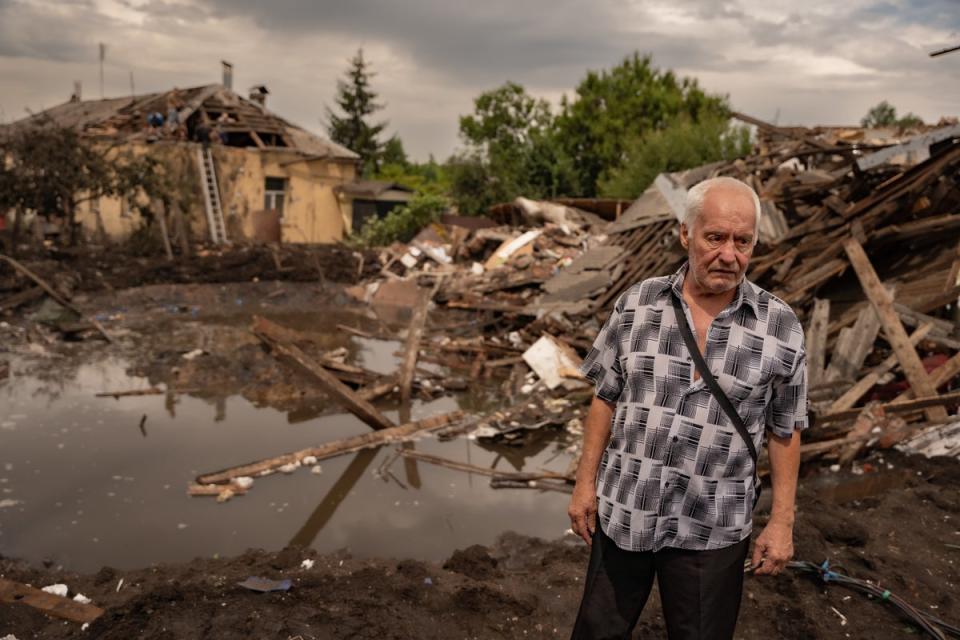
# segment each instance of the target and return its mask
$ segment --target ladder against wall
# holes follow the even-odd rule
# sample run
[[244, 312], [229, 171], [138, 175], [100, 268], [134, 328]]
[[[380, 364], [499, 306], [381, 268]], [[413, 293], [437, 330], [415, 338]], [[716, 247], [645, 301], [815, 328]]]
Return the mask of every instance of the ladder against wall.
[[216, 244], [224, 244], [228, 242], [215, 167], [210, 146], [206, 145], [200, 145], [197, 150], [197, 162], [204, 199], [206, 214], [212, 242]]

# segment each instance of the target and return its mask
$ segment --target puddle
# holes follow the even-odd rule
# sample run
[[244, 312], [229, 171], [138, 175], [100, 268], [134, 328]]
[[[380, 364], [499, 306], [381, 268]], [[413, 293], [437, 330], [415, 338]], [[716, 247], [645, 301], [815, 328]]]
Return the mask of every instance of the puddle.
[[[22, 375], [24, 361], [12, 360], [13, 377], [0, 388], [0, 554], [38, 563], [46, 559], [78, 571], [92, 571], [104, 565], [127, 569], [159, 562], [182, 562], [198, 556], [235, 555], [249, 548], [280, 549], [292, 542], [326, 552], [346, 547], [357, 556], [408, 557], [437, 561], [470, 544], [489, 544], [505, 530], [554, 539], [567, 528], [567, 494], [526, 490], [492, 490], [489, 479], [406, 459], [395, 460], [386, 479], [375, 472], [394, 451], [392, 447], [322, 461], [319, 476], [306, 469], [259, 480], [248, 494], [224, 504], [185, 495], [187, 483], [197, 474], [369, 431], [368, 427], [350, 414], [329, 414], [300, 421], [283, 412], [256, 407], [240, 396], [211, 400], [180, 395], [172, 414], [164, 396], [94, 398], [95, 392], [149, 387], [147, 379], [127, 376], [128, 362], [107, 359], [73, 368], [62, 380], [50, 375], [50, 363], [42, 376]], [[505, 470], [550, 468], [563, 471], [570, 461], [557, 444], [542, 440], [525, 448], [484, 446], [464, 438], [444, 443], [429, 438], [409, 446], [430, 454]], [[393, 371], [398, 342], [354, 338], [359, 364], [377, 370]], [[413, 405], [413, 419], [459, 408], [456, 400], [447, 398]], [[464, 406], [477, 402], [477, 397], [462, 398]], [[397, 421], [397, 411], [383, 410], [388, 417]]]
[[858, 477], [838, 479], [832, 476], [824, 475], [813, 479], [811, 483], [815, 488], [818, 498], [840, 504], [875, 496], [895, 488], [903, 488], [913, 475], [907, 470], [894, 470], [869, 473]]

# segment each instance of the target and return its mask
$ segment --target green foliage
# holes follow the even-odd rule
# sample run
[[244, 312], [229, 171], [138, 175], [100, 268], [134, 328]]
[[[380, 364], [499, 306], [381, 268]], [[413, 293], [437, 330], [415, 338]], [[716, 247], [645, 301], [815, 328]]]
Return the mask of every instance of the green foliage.
[[360, 155], [365, 174], [370, 175], [378, 169], [382, 144], [378, 138], [385, 127], [387, 122], [372, 124], [367, 121], [372, 114], [382, 109], [383, 105], [376, 103], [377, 94], [371, 90], [370, 81], [374, 74], [369, 70], [369, 63], [364, 60], [361, 48], [350, 61], [350, 67], [346, 74], [346, 80], [338, 80], [336, 103], [343, 115], [327, 107], [328, 133], [333, 141], [345, 146]]
[[489, 164], [478, 150], [455, 155], [448, 160], [446, 167], [450, 180], [450, 193], [457, 205], [460, 213], [470, 215], [481, 214], [494, 204], [510, 199], [511, 195], [503, 186], [502, 182], [494, 174]]
[[534, 198], [551, 197], [570, 191], [572, 169], [554, 135], [554, 117], [547, 102], [530, 97], [522, 86], [511, 81], [498, 88], [483, 93], [474, 100], [474, 113], [460, 118], [460, 134], [468, 148], [454, 157], [448, 164], [451, 180], [451, 192], [463, 213], [479, 213], [494, 203], [509, 200], [521, 194]]
[[[480, 213], [496, 202], [510, 201], [519, 194], [534, 198], [597, 195], [599, 185], [618, 191], [633, 191], [637, 178], [627, 178], [624, 163], [645, 135], [671, 127], [676, 122], [687, 122], [687, 129], [703, 120], [723, 118], [729, 113], [725, 97], [706, 94], [692, 78], [681, 78], [652, 66], [650, 57], [635, 53], [610, 70], [589, 73], [577, 87], [573, 100], [562, 99], [560, 112], [554, 116], [547, 102], [529, 96], [521, 85], [509, 82], [475, 98], [474, 113], [460, 119], [460, 134], [467, 148], [448, 162], [452, 196], [463, 213]], [[716, 136], [713, 140], [698, 143], [695, 151], [679, 151], [684, 160], [667, 164], [688, 166], [695, 157], [712, 158], [729, 151]], [[673, 130], [666, 140], [657, 140], [650, 145], [672, 144], [679, 133]], [[713, 132], [717, 126], [707, 126], [704, 131]]]
[[29, 211], [48, 219], [60, 219], [67, 232], [67, 238], [70, 243], [78, 242], [79, 236], [75, 217], [77, 206], [82, 202], [120, 193], [121, 187], [115, 165], [107, 157], [107, 153], [97, 148], [73, 129], [61, 126], [50, 118], [38, 118], [32, 122], [15, 128], [0, 140], [0, 158], [5, 159], [3, 172], [0, 176], [0, 210], [11, 209], [15, 211], [14, 235], [18, 234], [22, 213]]
[[407, 167], [409, 161], [401, 139], [397, 135], [393, 135], [384, 145], [380, 157], [381, 165], [398, 165], [402, 167]]
[[867, 114], [861, 120], [861, 126], [867, 128], [872, 128], [895, 127], [905, 128], [914, 126], [923, 125], [923, 120], [918, 116], [912, 113], [908, 113], [902, 117], [898, 118], [896, 108], [887, 101], [884, 100], [868, 110]]
[[625, 147], [623, 163], [600, 182], [599, 191], [603, 197], [634, 198], [640, 195], [660, 173], [684, 170], [720, 160], [730, 160], [747, 154], [751, 151], [750, 131], [745, 127], [731, 126], [726, 118], [712, 115], [695, 122], [685, 117], [677, 120], [665, 128], [634, 138]]
[[419, 194], [442, 195], [449, 191], [449, 180], [444, 166], [437, 163], [432, 156], [426, 163], [420, 163], [409, 160], [400, 138], [394, 134], [384, 146], [378, 171], [373, 175], [373, 179], [393, 182], [413, 190]]
[[448, 209], [449, 203], [445, 197], [437, 195], [419, 195], [403, 206], [396, 207], [383, 218], [368, 220], [355, 240], [355, 244], [366, 246], [380, 246], [387, 245], [395, 241], [408, 242], [425, 226], [439, 219], [440, 215]]
[[622, 166], [627, 145], [651, 131], [664, 128], [680, 117], [695, 122], [710, 115], [727, 115], [726, 97], [706, 94], [693, 78], [679, 78], [670, 71], [662, 71], [652, 66], [650, 57], [634, 53], [614, 68], [598, 72], [591, 71], [577, 87], [573, 102], [564, 99], [556, 124], [557, 136], [576, 171], [573, 193], [590, 198], [596, 194], [598, 182]]

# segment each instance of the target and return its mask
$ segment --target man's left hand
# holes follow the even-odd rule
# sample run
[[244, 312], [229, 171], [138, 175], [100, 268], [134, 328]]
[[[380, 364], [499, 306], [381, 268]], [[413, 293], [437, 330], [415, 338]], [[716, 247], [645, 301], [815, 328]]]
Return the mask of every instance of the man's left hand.
[[777, 575], [784, 569], [787, 563], [793, 556], [793, 529], [792, 525], [771, 520], [758, 537], [755, 542], [752, 560], [752, 564], [755, 568], [754, 575]]

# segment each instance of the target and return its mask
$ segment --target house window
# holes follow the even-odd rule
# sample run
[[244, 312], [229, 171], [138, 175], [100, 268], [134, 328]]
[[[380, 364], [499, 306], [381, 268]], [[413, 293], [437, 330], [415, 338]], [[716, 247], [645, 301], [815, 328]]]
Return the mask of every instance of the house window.
[[282, 220], [283, 214], [284, 197], [286, 188], [286, 178], [267, 177], [265, 180], [264, 205], [264, 209], [277, 211], [278, 215]]

